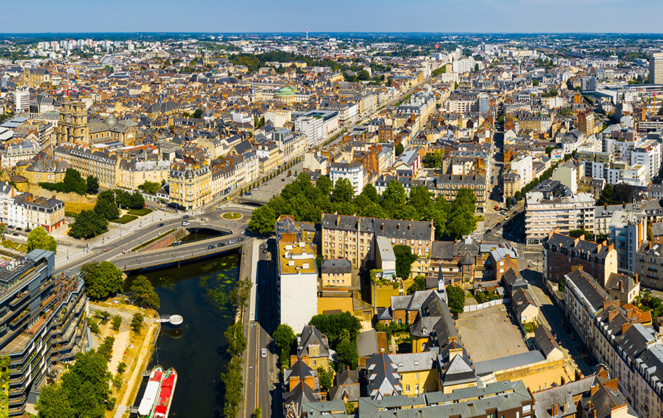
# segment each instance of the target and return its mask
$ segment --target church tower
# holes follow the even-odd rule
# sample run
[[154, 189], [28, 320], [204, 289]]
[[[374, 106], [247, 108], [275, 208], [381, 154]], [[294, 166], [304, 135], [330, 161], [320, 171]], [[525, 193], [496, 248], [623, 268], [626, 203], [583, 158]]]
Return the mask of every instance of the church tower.
[[89, 126], [87, 116], [86, 104], [80, 101], [76, 102], [68, 100], [62, 104], [57, 132], [57, 144], [68, 142], [88, 146], [89, 144]]

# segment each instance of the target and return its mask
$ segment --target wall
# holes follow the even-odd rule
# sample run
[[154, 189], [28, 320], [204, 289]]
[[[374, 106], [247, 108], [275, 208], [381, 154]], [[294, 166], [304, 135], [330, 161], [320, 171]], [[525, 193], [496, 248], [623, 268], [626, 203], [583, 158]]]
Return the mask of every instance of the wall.
[[480, 304], [474, 305], [469, 305], [464, 307], [464, 312], [473, 312], [485, 309], [493, 306], [500, 305], [505, 305], [510, 304], [510, 298], [505, 298], [503, 299], [498, 299]]

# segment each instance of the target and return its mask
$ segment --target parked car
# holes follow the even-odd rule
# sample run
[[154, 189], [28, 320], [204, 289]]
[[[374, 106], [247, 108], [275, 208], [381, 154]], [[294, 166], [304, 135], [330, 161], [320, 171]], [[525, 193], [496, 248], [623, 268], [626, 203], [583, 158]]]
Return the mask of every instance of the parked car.
[[245, 195], [252, 195], [252, 193], [250, 192], [246, 192]]
[[163, 227], [164, 225], [164, 223], [161, 223], [157, 226], [159, 227]]
[[190, 225], [190, 223], [186, 221], [183, 221], [182, 224], [182, 226], [186, 226]]
[[23, 228], [19, 227], [15, 229], [18, 231], [22, 231], [22, 229]]
[[11, 235], [15, 236], [19, 236], [20, 235], [16, 232], [15, 232]]
[[238, 240], [239, 242], [240, 240], [240, 242], [244, 240], [244, 238], [243, 237], [239, 237]]
[[28, 233], [32, 231], [32, 229], [31, 228], [27, 228], [26, 227], [25, 232], [29, 232]]
[[214, 249], [217, 248], [213, 245], [208, 245], [208, 249]]
[[184, 214], [183, 219], [188, 219], [191, 217], [189, 215], [185, 215]]
[[108, 248], [107, 246], [106, 249], [105, 247], [103, 251], [106, 252], [110, 250], [109, 246]]
[[256, 187], [252, 190], [257, 191], [261, 190], [260, 189], [260, 187]]
[[182, 244], [182, 243], [181, 239], [180, 241], [177, 241], [173, 242], [173, 246], [177, 246]]

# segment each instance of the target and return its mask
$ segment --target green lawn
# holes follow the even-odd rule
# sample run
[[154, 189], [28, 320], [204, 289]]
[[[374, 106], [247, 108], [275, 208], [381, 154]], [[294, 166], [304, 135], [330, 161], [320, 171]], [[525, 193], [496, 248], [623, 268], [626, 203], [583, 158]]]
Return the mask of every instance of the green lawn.
[[223, 216], [226, 219], [237, 219], [241, 217], [242, 216], [238, 213], [232, 212], [227, 212], [229, 213], [224, 213]]
[[123, 215], [121, 218], [112, 220], [109, 222], [117, 223], [126, 224], [137, 219], [139, 217], [137, 216], [126, 214], [127, 215]]
[[147, 215], [152, 212], [152, 210], [148, 208], [142, 208], [140, 209], [132, 209], [128, 211], [129, 216], [130, 215], [139, 216], [143, 216]]

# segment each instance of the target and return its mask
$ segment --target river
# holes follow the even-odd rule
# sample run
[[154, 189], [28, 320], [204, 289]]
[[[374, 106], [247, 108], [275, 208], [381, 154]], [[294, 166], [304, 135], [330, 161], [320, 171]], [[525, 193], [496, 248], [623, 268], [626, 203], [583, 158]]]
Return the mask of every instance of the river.
[[[160, 314], [178, 314], [183, 316], [185, 322], [176, 330], [165, 324], [157, 340], [157, 348], [150, 367], [159, 364], [165, 369], [172, 367], [176, 369], [179, 375], [170, 415], [171, 418], [185, 418], [189, 417], [214, 418], [222, 416], [224, 388], [220, 376], [230, 358], [226, 351], [225, 331], [232, 322], [231, 309], [227, 302], [226, 296], [238, 280], [240, 257], [239, 253], [232, 253], [213, 259], [193, 263], [177, 268], [170, 268], [143, 273], [153, 284], [160, 298]], [[126, 286], [130, 286], [133, 276], [128, 278]], [[137, 403], [142, 395], [141, 390]]]

